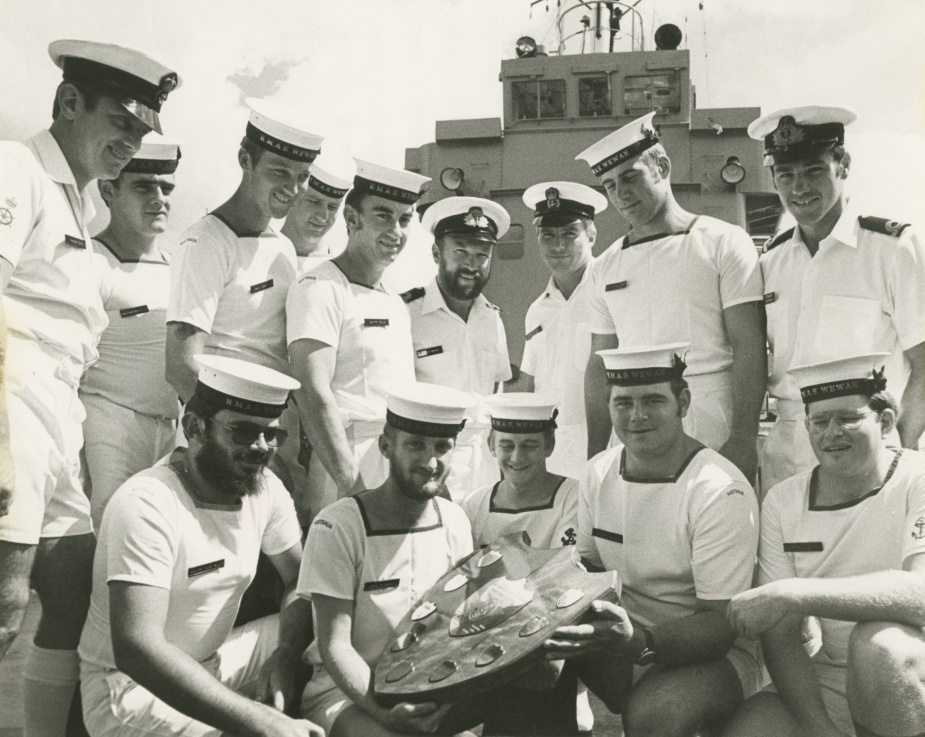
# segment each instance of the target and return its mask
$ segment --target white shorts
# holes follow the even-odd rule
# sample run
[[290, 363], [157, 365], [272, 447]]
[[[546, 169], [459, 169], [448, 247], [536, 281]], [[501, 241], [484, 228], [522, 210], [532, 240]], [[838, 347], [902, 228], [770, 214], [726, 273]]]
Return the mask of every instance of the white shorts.
[[81, 424], [84, 418], [84, 410], [78, 398], [77, 388], [83, 367], [71, 358], [50, 353], [37, 342], [9, 335], [7, 342], [6, 386], [11, 448], [15, 475], [14, 493], [9, 513], [0, 519], [0, 540], [33, 546], [42, 538], [58, 538], [92, 533], [90, 503], [80, 483], [80, 451], [83, 441]]
[[[84, 721], [88, 731], [94, 737], [140, 737], [144, 735], [195, 737], [219, 737], [223, 732], [191, 718], [166, 704], [119, 670], [102, 668], [82, 661], [81, 666], [81, 688]], [[225, 685], [243, 695], [250, 696], [254, 695], [259, 669], [276, 647], [278, 639], [279, 615], [271, 615], [234, 629], [217, 653], [201, 664], [214, 676]]]

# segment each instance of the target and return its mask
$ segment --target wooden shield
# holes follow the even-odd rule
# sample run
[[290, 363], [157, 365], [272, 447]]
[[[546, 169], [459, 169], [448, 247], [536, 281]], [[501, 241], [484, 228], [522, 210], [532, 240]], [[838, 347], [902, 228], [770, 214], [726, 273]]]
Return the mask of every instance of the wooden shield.
[[617, 601], [618, 581], [616, 572], [590, 573], [581, 568], [574, 546], [548, 550], [531, 549], [519, 533], [500, 538], [489, 547], [474, 553], [441, 578], [404, 618], [396, 630], [397, 636], [378, 660], [374, 676], [374, 694], [385, 707], [401, 702], [448, 702], [471, 696], [515, 677], [544, 660], [543, 643], [557, 627], [581, 622], [595, 598]]

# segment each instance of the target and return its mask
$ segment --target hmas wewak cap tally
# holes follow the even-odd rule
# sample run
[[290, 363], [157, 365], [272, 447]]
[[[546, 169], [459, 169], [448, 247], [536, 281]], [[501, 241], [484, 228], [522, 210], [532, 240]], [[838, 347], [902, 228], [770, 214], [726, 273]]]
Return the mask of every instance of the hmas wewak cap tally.
[[492, 429], [502, 432], [525, 434], [542, 432], [556, 427], [555, 419], [557, 415], [556, 407], [557, 403], [554, 399], [533, 393], [513, 392], [489, 396], [485, 401], [490, 417]]
[[659, 140], [659, 136], [653, 125], [654, 112], [650, 112], [605, 137], [576, 156], [576, 160], [585, 160], [591, 168], [593, 174], [599, 177], [620, 164], [654, 146]]
[[53, 62], [63, 70], [63, 79], [81, 89], [97, 91], [114, 99], [136, 118], [158, 133], [162, 132], [158, 114], [169, 93], [182, 84], [179, 75], [159, 59], [138, 50], [114, 44], [71, 39], [53, 41], [49, 46], [49, 54]]
[[410, 171], [393, 169], [362, 160], [357, 160], [357, 173], [354, 180], [354, 188], [367, 193], [394, 201], [407, 204], [415, 204], [422, 195], [424, 185], [431, 179]]
[[510, 226], [510, 216], [502, 206], [495, 202], [484, 198], [461, 196], [451, 196], [438, 201], [429, 207], [425, 212], [422, 219], [422, 226], [437, 238], [450, 233], [470, 236], [477, 239], [495, 242], [507, 232]]
[[748, 133], [751, 138], [764, 141], [764, 166], [787, 163], [820, 154], [844, 143], [844, 127], [857, 119], [857, 113], [853, 109], [841, 106], [829, 106], [812, 105], [781, 109], [753, 121], [748, 128]]
[[595, 214], [607, 209], [608, 201], [605, 196], [588, 186], [572, 182], [552, 181], [533, 185], [525, 191], [522, 199], [525, 205], [534, 211], [534, 225], [539, 226], [558, 227], [572, 223], [583, 217], [594, 221]]
[[291, 160], [310, 163], [317, 157], [322, 145], [322, 137], [308, 131], [309, 124], [295, 110], [264, 99], [248, 98], [245, 101], [251, 111], [245, 134], [247, 138], [263, 148]]
[[597, 355], [601, 356], [604, 362], [608, 384], [623, 386], [637, 386], [665, 382], [682, 376], [686, 366], [681, 355], [690, 347], [685, 342], [652, 346], [646, 346], [598, 351]]
[[200, 367], [195, 395], [212, 405], [253, 416], [275, 418], [281, 415], [286, 406], [290, 391], [299, 388], [300, 382], [278, 371], [243, 360], [218, 355], [196, 355], [194, 358]]
[[466, 410], [476, 402], [470, 395], [451, 388], [422, 382], [386, 382], [383, 386], [383, 390], [387, 395], [387, 406], [386, 421], [392, 427], [412, 434], [429, 437], [455, 437], [465, 424], [464, 415]]
[[854, 395], [870, 395], [886, 389], [886, 379], [883, 372], [883, 362], [890, 354], [883, 352], [877, 352], [833, 360], [791, 368], [789, 372], [797, 380], [804, 404], [831, 398]]
[[356, 160], [350, 155], [346, 146], [338, 141], [330, 139], [325, 139], [321, 153], [311, 164], [308, 186], [323, 195], [336, 199], [340, 199], [344, 197], [352, 185], [357, 169]]
[[171, 174], [176, 171], [181, 156], [179, 140], [167, 138], [155, 133], [150, 133], [143, 139], [140, 149], [123, 169], [123, 173]]

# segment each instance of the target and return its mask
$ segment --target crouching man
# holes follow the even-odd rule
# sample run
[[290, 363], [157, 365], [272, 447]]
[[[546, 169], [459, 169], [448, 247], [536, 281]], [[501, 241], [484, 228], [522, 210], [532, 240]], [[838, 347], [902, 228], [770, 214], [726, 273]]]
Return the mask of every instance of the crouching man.
[[[896, 401], [886, 391], [884, 372], [875, 370], [890, 354], [877, 353], [793, 368], [806, 410], [805, 424], [818, 465], [771, 488], [762, 505], [758, 587], [732, 598], [729, 619], [741, 634], [762, 639], [764, 658], [774, 684], [745, 703], [725, 735], [842, 737], [846, 735], [906, 737], [925, 734], [925, 465], [920, 453], [886, 446], [886, 440], [896, 425]], [[801, 645], [801, 627], [805, 616], [820, 618], [822, 647], [811, 657]]]
[[[229, 734], [322, 737], [322, 731], [309, 722], [290, 719], [280, 711], [241, 695], [269, 698], [282, 707], [281, 688], [285, 673], [262, 666], [277, 644], [278, 615], [232, 629], [242, 595], [254, 576], [259, 552], [266, 553], [287, 585], [296, 580], [301, 556], [300, 530], [290, 496], [266, 465], [286, 436], [278, 421], [297, 382], [269, 368], [227, 357], [197, 356], [201, 371], [181, 422], [190, 448], [176, 452], [169, 462], [134, 475], [117, 490], [104, 512], [94, 565], [90, 613], [79, 644], [84, 720], [92, 737], [115, 735], [211, 735]], [[297, 652], [290, 659], [273, 659], [270, 664], [298, 663]]]

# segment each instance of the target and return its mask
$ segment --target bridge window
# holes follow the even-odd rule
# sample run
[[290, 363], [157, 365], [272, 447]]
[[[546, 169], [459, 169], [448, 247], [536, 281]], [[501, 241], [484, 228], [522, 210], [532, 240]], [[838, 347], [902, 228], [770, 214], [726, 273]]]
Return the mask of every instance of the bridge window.
[[609, 116], [612, 114], [610, 83], [608, 75], [598, 77], [587, 77], [578, 79], [579, 107], [579, 117]]
[[641, 115], [653, 110], [660, 113], [676, 113], [680, 111], [680, 89], [677, 72], [672, 71], [664, 73], [626, 77], [624, 83], [624, 114], [631, 115]]
[[524, 120], [550, 118], [565, 118], [565, 98], [566, 86], [564, 80], [529, 80], [513, 82], [511, 87], [515, 120]]

